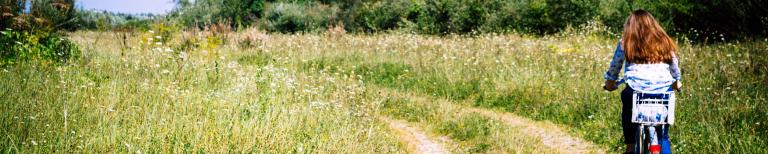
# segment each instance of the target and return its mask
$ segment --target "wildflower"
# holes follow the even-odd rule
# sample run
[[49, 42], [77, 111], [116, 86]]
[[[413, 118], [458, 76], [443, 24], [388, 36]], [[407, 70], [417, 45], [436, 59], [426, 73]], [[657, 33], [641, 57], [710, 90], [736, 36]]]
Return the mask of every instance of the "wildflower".
[[227, 64], [227, 68], [231, 69], [236, 68], [237, 68], [238, 64], [238, 63], [233, 61]]
[[156, 42], [155, 45], [162, 45], [164, 43], [160, 42]]
[[152, 34], [156, 33], [152, 30], [147, 31]]
[[179, 54], [179, 58], [183, 60], [186, 59], [187, 59], [188, 56], [186, 52], [180, 52]]
[[32, 140], [31, 142], [34, 146], [38, 145], [36, 141]]
[[163, 74], [167, 74], [171, 71], [164, 69], [160, 72]]
[[162, 39], [162, 36], [158, 36], [160, 35], [154, 37], [157, 39]]
[[327, 105], [327, 103], [320, 101], [313, 101], [309, 102], [310, 109], [311, 108], [321, 108]]
[[594, 119], [592, 118], [595, 116], [591, 115], [587, 117], [590, 119]]

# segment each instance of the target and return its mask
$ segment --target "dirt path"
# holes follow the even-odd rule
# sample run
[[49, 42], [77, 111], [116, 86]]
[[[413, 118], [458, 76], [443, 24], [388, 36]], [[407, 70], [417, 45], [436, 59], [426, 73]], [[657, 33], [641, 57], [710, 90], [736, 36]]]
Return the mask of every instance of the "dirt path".
[[380, 117], [379, 119], [388, 123], [392, 130], [396, 131], [400, 140], [404, 142], [408, 145], [408, 149], [414, 153], [423, 154], [446, 154], [451, 152], [446, 150], [443, 146], [434, 141], [430, 140], [428, 136], [422, 132], [412, 127], [408, 126], [405, 122], [397, 120], [390, 119], [385, 117]]
[[554, 124], [534, 121], [514, 115], [509, 113], [493, 111], [486, 109], [471, 107], [465, 107], [470, 112], [474, 112], [503, 121], [508, 125], [514, 127], [522, 127], [521, 131], [525, 134], [529, 134], [533, 136], [541, 139], [543, 145], [553, 149], [557, 149], [561, 153], [606, 153], [605, 151], [592, 143], [569, 135]]
[[[542, 121], [537, 121], [518, 116], [512, 113], [500, 111], [495, 111], [491, 109], [481, 108], [464, 105], [453, 101], [415, 94], [404, 93], [394, 90], [382, 90], [387, 94], [407, 97], [416, 102], [423, 103], [437, 103], [444, 107], [459, 110], [456, 112], [474, 112], [490, 118], [498, 120], [513, 128], [519, 128], [520, 134], [522, 134], [526, 137], [536, 138], [540, 140], [542, 145], [549, 149], [552, 149], [559, 153], [606, 153], [605, 149], [593, 143], [571, 135], [565, 130], [559, 126], [550, 122]], [[420, 135], [423, 136], [425, 141], [429, 142], [425, 135]], [[399, 126], [408, 129], [413, 129], [406, 126]], [[390, 122], [394, 130], [395, 126]]]

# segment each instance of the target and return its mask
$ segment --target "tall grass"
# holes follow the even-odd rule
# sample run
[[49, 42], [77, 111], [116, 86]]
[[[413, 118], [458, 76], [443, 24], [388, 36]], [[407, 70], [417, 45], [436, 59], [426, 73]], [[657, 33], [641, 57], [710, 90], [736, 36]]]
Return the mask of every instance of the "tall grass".
[[4, 68], [0, 75], [2, 123], [0, 146], [3, 152], [39, 153], [88, 151], [101, 153], [108, 152], [174, 152], [220, 152], [335, 153], [381, 153], [402, 152], [398, 143], [384, 125], [365, 114], [367, 109], [361, 103], [350, 105], [363, 100], [360, 86], [354, 83], [346, 84], [333, 84], [326, 80], [337, 77], [327, 75], [322, 78], [309, 78], [296, 75], [281, 62], [258, 62], [257, 52], [241, 51], [228, 47], [217, 48], [218, 52], [188, 51], [173, 51], [163, 45], [144, 47], [138, 45], [142, 37], [130, 39], [133, 49], [121, 56], [120, 41], [105, 41], [96, 33], [82, 32], [74, 34], [72, 39], [83, 47], [85, 56], [79, 62], [64, 66], [47, 66], [30, 63]]
[[[495, 120], [461, 111], [460, 104], [502, 110], [533, 119], [558, 123], [574, 134], [618, 152], [622, 149], [618, 94], [601, 91], [602, 76], [616, 43], [616, 38], [575, 32], [543, 37], [521, 35], [425, 36], [398, 33], [336, 36], [305, 34], [278, 34], [260, 38], [257, 44], [243, 48], [236, 44], [238, 37], [214, 38], [218, 43], [195, 42], [173, 35], [164, 43], [146, 42], [153, 34], [146, 32], [129, 38], [129, 47], [121, 47], [119, 38], [108, 33], [77, 32], [70, 38], [80, 45], [84, 55], [73, 64], [62, 66], [47, 66], [29, 63], [4, 68], [0, 74], [1, 130], [0, 146], [4, 152], [30, 152], [45, 153], [57, 151], [130, 152], [257, 152], [382, 153], [403, 152], [403, 147], [382, 122], [373, 118], [379, 114], [409, 121], [435, 134], [447, 136], [456, 142], [461, 152], [547, 152], [551, 149], [515, 150], [516, 144], [536, 142], [536, 139], [517, 138], [515, 128], [506, 127]], [[680, 40], [684, 89], [678, 96], [678, 120], [671, 132], [674, 152], [693, 153], [703, 151], [717, 153], [767, 153], [768, 117], [765, 92], [768, 88], [768, 41], [757, 41], [708, 45], [694, 45]], [[202, 45], [180, 48], [185, 42]], [[439, 98], [456, 104], [427, 99]], [[394, 89], [393, 95], [381, 94]]]
[[[489, 108], [497, 108], [535, 119], [552, 121], [569, 127], [573, 133], [617, 151], [623, 148], [619, 118], [620, 104], [617, 93], [603, 92], [599, 87], [603, 80], [602, 76], [616, 43], [616, 39], [586, 34], [575, 33], [543, 37], [533, 37], [513, 35], [485, 35], [472, 38], [459, 36], [435, 37], [398, 34], [350, 37], [341, 43], [330, 42], [325, 45], [317, 45], [321, 53], [330, 52], [336, 53], [337, 57], [323, 58], [304, 62], [309, 65], [321, 63], [331, 71], [343, 74], [356, 74], [368, 84], [394, 88], [404, 92], [412, 92], [451, 99], [471, 105]], [[677, 152], [765, 152], [767, 110], [765, 104], [767, 87], [765, 58], [767, 42], [761, 41], [707, 45], [693, 45], [681, 40], [681, 62], [684, 72], [683, 79], [686, 89], [679, 94], [677, 117], [679, 121], [672, 129], [673, 150]], [[361, 60], [326, 60], [340, 57], [357, 57]], [[326, 46], [335, 46], [334, 50], [321, 50]]]

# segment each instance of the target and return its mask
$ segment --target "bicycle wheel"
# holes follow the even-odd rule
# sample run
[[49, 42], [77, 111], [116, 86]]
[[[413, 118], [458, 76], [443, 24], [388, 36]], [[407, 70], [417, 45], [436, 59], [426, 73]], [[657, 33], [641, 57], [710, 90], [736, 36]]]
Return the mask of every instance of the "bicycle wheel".
[[647, 151], [644, 149], [648, 149], [646, 147], [647, 145], [645, 141], [646, 141], [646, 134], [644, 128], [643, 124], [639, 125], [637, 130], [636, 133], [636, 142], [634, 146], [634, 154], [643, 154]]

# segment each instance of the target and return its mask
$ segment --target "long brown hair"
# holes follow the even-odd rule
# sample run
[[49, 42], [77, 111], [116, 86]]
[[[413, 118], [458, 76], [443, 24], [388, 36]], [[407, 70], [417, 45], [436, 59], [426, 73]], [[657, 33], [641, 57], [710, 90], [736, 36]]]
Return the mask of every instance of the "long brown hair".
[[668, 63], [672, 61], [672, 57], [678, 48], [675, 42], [669, 37], [665, 31], [651, 14], [650, 12], [643, 10], [637, 10], [632, 12], [625, 22], [622, 40], [622, 47], [625, 54], [625, 58], [628, 62], [637, 63], [644, 63], [644, 64], [665, 62]]

